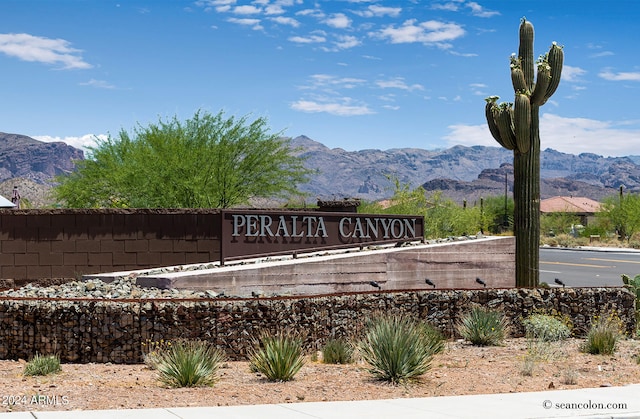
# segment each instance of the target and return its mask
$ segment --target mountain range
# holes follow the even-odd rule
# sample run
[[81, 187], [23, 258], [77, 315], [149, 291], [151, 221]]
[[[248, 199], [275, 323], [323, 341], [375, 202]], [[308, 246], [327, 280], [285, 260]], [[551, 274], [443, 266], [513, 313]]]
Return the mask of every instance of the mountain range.
[[[395, 180], [414, 187], [423, 186], [428, 193], [439, 190], [446, 196], [458, 202], [473, 202], [481, 197], [500, 196], [511, 193], [513, 186], [512, 152], [498, 147], [475, 146], [471, 147], [457, 146], [441, 150], [427, 150], [415, 148], [394, 148], [386, 150], [369, 149], [356, 151], [347, 151], [341, 148], [330, 148], [305, 136], [290, 139], [295, 154], [305, 159], [305, 166], [314, 170], [310, 181], [299, 188], [309, 195], [307, 202], [317, 199], [359, 198], [369, 201], [380, 200], [392, 196]], [[547, 149], [541, 152], [541, 199], [556, 196], [580, 196], [598, 200], [616, 194], [622, 185], [627, 192], [640, 192], [640, 156], [606, 157], [590, 153], [575, 155]], [[55, 176], [73, 170], [76, 161], [84, 158], [83, 151], [61, 142], [45, 143], [23, 135], [0, 133], [0, 194], [9, 197], [13, 186], [18, 186], [23, 197], [27, 197], [34, 208], [52, 204], [47, 196]]]
[[[474, 146], [470, 147], [456, 146], [441, 150], [428, 150], [412, 148], [399, 148], [384, 150], [373, 149], [356, 151], [349, 151], [339, 148], [331, 149], [305, 136], [292, 138], [291, 145], [298, 148], [297, 154], [305, 158], [307, 166], [318, 171], [311, 182], [301, 186], [302, 190], [318, 197], [357, 197], [367, 200], [380, 200], [392, 195], [395, 179], [412, 187], [423, 186], [427, 192], [441, 190], [444, 195], [460, 203], [474, 201], [481, 197], [505, 195], [505, 185], [509, 194], [513, 189], [513, 155], [511, 151], [498, 147]], [[640, 192], [640, 160], [639, 156], [617, 157], [604, 157], [593, 153], [569, 154], [550, 149], [541, 151], [541, 199], [556, 196], [580, 196], [598, 200], [616, 194], [622, 185], [627, 192]]]

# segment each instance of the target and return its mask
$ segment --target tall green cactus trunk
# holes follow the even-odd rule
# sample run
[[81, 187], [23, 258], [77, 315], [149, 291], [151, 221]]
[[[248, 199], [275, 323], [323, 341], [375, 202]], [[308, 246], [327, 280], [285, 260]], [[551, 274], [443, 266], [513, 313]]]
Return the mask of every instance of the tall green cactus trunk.
[[531, 150], [524, 154], [514, 149], [514, 185], [520, 185], [514, 188], [514, 232], [516, 239], [516, 286], [521, 287], [537, 287], [539, 280], [539, 266], [540, 214], [540, 148], [540, 141], [538, 125], [539, 106], [533, 105], [531, 111]]
[[537, 77], [534, 83], [535, 67], [533, 57], [533, 47], [534, 31], [531, 23], [522, 18], [519, 30], [520, 40], [518, 56], [511, 56], [511, 79], [515, 94], [514, 103], [506, 103], [496, 104], [498, 97], [492, 96], [486, 99], [485, 113], [491, 134], [501, 146], [514, 151], [514, 232], [516, 239], [516, 286], [521, 287], [536, 287], [539, 283], [540, 198], [540, 154], [539, 109], [557, 89], [560, 80], [564, 56], [562, 48], [553, 43], [548, 53], [540, 58], [537, 63]]

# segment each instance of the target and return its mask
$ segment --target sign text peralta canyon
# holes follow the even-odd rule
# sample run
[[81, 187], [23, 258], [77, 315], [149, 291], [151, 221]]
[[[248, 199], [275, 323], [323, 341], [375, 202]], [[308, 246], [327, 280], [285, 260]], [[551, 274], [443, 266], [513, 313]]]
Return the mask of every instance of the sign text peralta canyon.
[[225, 259], [244, 255], [264, 255], [307, 251], [367, 244], [421, 240], [424, 236], [424, 219], [420, 216], [380, 215], [350, 213], [295, 211], [280, 212], [248, 210], [244, 211], [223, 211], [222, 222], [222, 246]]

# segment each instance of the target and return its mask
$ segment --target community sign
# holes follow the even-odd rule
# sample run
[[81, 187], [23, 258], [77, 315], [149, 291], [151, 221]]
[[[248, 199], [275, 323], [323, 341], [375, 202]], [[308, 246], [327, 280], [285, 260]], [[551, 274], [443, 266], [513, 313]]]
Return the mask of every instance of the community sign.
[[271, 255], [289, 253], [307, 252], [317, 250], [388, 243], [399, 243], [424, 239], [424, 216], [411, 216], [330, 212], [290, 211], [226, 210], [222, 212], [222, 232], [221, 250], [222, 260], [253, 255]]

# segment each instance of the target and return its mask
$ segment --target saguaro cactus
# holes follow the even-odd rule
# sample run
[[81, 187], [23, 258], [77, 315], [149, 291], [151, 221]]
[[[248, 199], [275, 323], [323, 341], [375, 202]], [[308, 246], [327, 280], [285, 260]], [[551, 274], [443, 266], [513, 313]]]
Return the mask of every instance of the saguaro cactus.
[[515, 94], [514, 102], [497, 104], [498, 96], [487, 97], [485, 111], [490, 132], [497, 142], [514, 153], [514, 232], [516, 239], [516, 286], [521, 287], [536, 287], [539, 282], [540, 191], [540, 156], [539, 107], [545, 104], [558, 87], [563, 64], [563, 49], [554, 42], [547, 54], [541, 56], [537, 62], [537, 77], [534, 81], [535, 65], [533, 55], [534, 30], [532, 24], [523, 17], [519, 29], [519, 46], [518, 55], [511, 56], [511, 79]]

